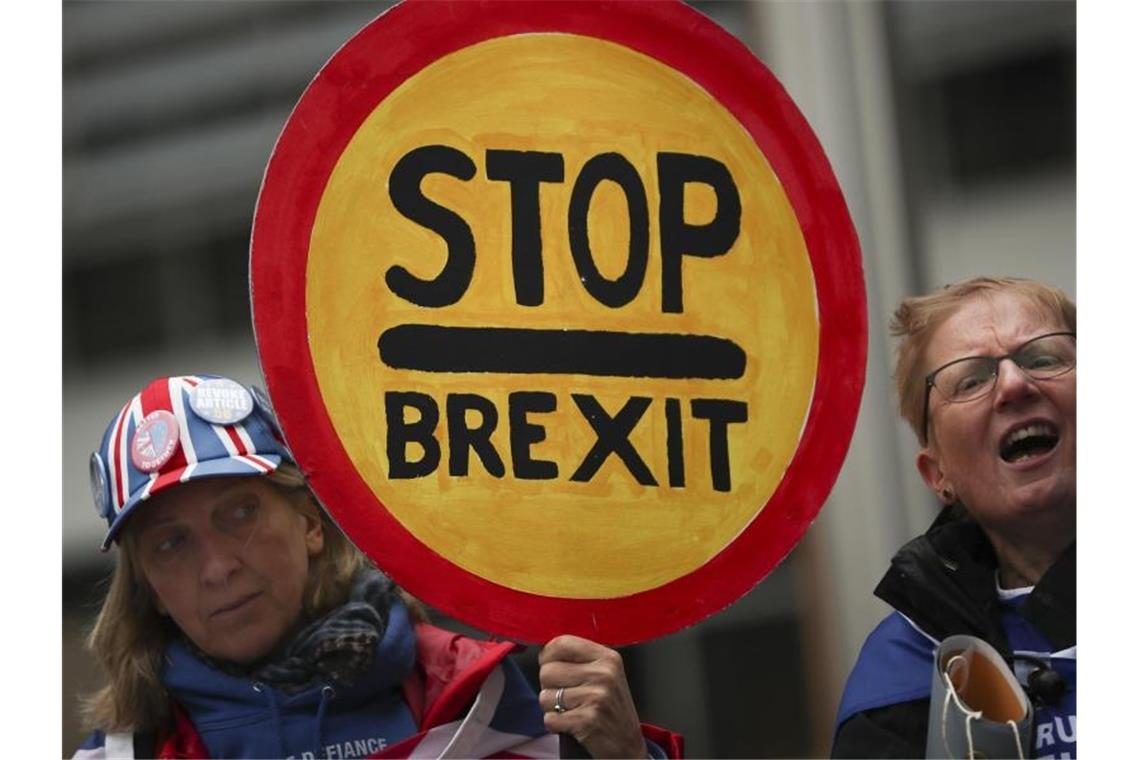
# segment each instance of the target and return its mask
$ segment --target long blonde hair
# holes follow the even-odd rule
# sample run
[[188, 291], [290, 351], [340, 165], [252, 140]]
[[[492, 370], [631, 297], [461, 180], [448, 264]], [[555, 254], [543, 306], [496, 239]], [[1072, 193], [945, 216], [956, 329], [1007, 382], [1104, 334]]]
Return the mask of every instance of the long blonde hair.
[[[108, 732], [161, 731], [171, 720], [171, 699], [160, 679], [163, 655], [169, 642], [181, 635], [175, 623], [158, 612], [151, 592], [141, 572], [131, 531], [122, 536], [106, 598], [85, 644], [107, 676], [107, 684], [81, 700], [81, 712], [86, 728]], [[297, 511], [319, 514], [323, 524], [324, 548], [309, 565], [309, 579], [302, 599], [302, 615], [318, 615], [347, 602], [354, 574], [370, 563], [351, 543], [318, 504], [299, 470], [292, 464], [285, 463], [265, 477], [283, 491]], [[418, 601], [401, 591], [415, 621], [427, 621], [426, 611]]]

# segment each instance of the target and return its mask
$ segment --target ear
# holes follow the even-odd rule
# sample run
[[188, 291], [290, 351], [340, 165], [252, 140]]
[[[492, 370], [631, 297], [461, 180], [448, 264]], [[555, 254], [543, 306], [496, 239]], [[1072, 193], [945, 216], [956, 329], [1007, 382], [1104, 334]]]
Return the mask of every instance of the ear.
[[309, 557], [316, 557], [323, 549], [324, 538], [323, 535], [323, 525], [319, 515], [305, 511], [301, 513], [305, 521], [305, 542]]
[[954, 486], [945, 475], [940, 464], [940, 457], [937, 451], [928, 445], [919, 451], [916, 458], [916, 466], [925, 483], [943, 504], [953, 504], [956, 500]]

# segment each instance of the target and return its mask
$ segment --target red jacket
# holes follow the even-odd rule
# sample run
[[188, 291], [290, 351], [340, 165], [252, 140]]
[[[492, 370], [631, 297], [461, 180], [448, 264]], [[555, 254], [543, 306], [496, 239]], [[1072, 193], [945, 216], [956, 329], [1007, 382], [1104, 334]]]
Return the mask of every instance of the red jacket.
[[[465, 714], [493, 671], [518, 646], [513, 643], [475, 640], [428, 624], [417, 624], [415, 628], [417, 650], [416, 665], [412, 673], [403, 683], [404, 697], [420, 729], [417, 733], [370, 756], [374, 758], [396, 758], [409, 756], [431, 731], [458, 721]], [[207, 758], [207, 751], [193, 724], [181, 709], [176, 708], [173, 732], [158, 740], [155, 758]], [[648, 724], [642, 724], [643, 735], [663, 750], [667, 756], [677, 758], [683, 756], [683, 736]], [[542, 743], [529, 742], [523, 751], [527, 753], [557, 754], [557, 744], [555, 737], [546, 736]], [[494, 753], [501, 757], [520, 757], [508, 748]]]

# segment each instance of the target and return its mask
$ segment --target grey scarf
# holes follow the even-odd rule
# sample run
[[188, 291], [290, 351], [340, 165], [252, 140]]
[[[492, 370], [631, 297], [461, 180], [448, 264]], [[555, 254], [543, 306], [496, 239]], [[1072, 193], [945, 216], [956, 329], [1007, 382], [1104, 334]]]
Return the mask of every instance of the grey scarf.
[[377, 570], [365, 569], [354, 576], [349, 599], [344, 605], [307, 624], [296, 633], [284, 648], [278, 648], [266, 659], [247, 668], [213, 660], [198, 651], [198, 655], [225, 672], [263, 682], [289, 694], [300, 692], [319, 681], [330, 679], [339, 684], [349, 686], [369, 667], [377, 645], [387, 627], [388, 609], [392, 598], [397, 592], [391, 580]]

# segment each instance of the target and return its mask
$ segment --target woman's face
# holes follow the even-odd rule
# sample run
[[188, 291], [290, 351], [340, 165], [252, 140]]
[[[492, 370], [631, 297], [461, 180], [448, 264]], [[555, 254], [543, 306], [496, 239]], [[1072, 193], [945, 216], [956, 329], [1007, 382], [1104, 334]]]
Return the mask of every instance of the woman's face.
[[[1076, 370], [1049, 380], [1031, 380], [1011, 361], [1001, 361], [993, 390], [977, 400], [949, 404], [935, 388], [930, 391], [930, 443], [918, 454], [918, 467], [928, 486], [946, 502], [956, 497], [983, 527], [1009, 535], [1024, 535], [1033, 525], [1075, 519], [1076, 486]], [[926, 372], [959, 358], [980, 355], [999, 356], [1008, 354], [1032, 338], [1068, 328], [1019, 295], [1001, 292], [973, 297], [935, 331], [926, 354]], [[1035, 432], [1043, 432], [1046, 443], [1027, 454], [1010, 456], [1009, 437], [1033, 424]]]
[[309, 561], [324, 548], [320, 517], [300, 512], [292, 506], [284, 493], [264, 477], [199, 479], [164, 491], [141, 509], [129, 526], [142, 574], [155, 595], [160, 613], [170, 616], [179, 627], [206, 655], [238, 663], [250, 663], [269, 653], [298, 618], [307, 581]]

